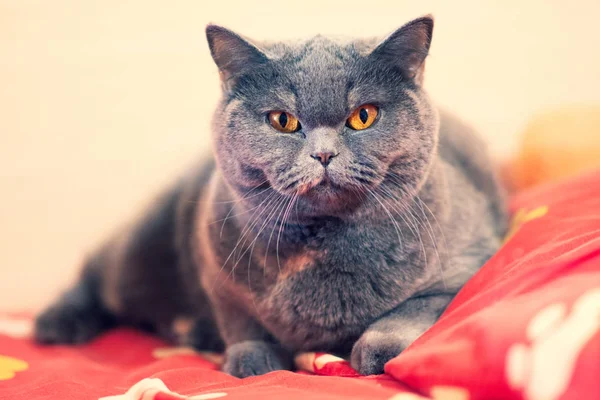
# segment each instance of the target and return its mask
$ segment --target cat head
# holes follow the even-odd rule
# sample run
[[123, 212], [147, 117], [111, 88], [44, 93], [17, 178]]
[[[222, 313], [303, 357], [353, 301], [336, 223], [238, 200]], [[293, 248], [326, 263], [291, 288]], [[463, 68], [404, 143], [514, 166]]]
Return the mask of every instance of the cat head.
[[415, 192], [424, 181], [436, 147], [438, 131], [437, 114], [422, 87], [424, 66], [431, 42], [434, 19], [427, 16], [409, 22], [383, 40], [354, 40], [343, 42], [320, 36], [298, 43], [257, 43], [219, 26], [209, 25], [206, 30], [210, 51], [220, 72], [223, 94], [213, 120], [214, 145], [217, 161], [226, 181], [240, 194], [254, 187], [269, 187], [282, 196], [297, 197], [296, 209], [315, 215], [329, 215], [347, 212], [360, 206], [371, 191], [381, 190], [387, 182], [405, 194]]

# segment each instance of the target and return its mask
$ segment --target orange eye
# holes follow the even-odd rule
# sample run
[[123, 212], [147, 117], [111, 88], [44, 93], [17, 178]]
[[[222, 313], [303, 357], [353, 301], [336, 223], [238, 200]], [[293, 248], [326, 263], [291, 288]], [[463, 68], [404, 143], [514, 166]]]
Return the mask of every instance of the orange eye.
[[354, 130], [363, 130], [371, 126], [374, 122], [377, 117], [378, 113], [378, 109], [375, 105], [367, 104], [359, 107], [355, 110], [347, 120], [347, 126]]
[[277, 130], [283, 133], [290, 133], [297, 132], [301, 127], [299, 122], [297, 118], [290, 114], [286, 112], [280, 111], [271, 111], [268, 115], [268, 119], [271, 126]]

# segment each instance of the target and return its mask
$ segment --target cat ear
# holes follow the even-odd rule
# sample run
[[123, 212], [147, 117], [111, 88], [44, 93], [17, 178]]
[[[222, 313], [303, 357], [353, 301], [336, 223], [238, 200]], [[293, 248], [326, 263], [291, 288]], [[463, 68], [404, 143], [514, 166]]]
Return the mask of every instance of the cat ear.
[[397, 30], [380, 43], [371, 53], [370, 57], [374, 58], [379, 62], [386, 62], [400, 69], [405, 77], [415, 80], [417, 84], [421, 84], [423, 79], [424, 61], [428, 54], [431, 42], [434, 23], [432, 15], [428, 15], [409, 22]]
[[230, 83], [231, 79], [237, 77], [259, 65], [268, 61], [267, 56], [254, 45], [237, 34], [225, 28], [215, 25], [208, 25], [206, 29], [206, 34], [211, 54], [221, 74], [221, 79], [226, 86]]

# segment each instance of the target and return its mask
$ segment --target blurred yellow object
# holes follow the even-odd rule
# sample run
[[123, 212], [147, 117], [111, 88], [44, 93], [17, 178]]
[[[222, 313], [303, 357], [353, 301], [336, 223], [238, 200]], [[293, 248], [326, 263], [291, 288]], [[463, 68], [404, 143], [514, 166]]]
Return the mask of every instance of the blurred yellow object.
[[600, 166], [600, 106], [581, 106], [577, 107], [568, 107], [541, 114], [533, 119], [527, 126], [522, 136], [520, 148], [515, 157], [505, 169], [505, 179], [513, 190], [519, 190]]

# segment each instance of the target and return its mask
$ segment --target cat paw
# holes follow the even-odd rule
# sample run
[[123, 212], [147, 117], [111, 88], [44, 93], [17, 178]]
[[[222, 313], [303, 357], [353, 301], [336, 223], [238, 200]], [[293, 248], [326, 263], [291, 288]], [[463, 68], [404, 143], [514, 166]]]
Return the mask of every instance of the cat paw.
[[373, 330], [367, 330], [354, 345], [351, 354], [351, 366], [363, 375], [375, 375], [384, 373], [384, 367], [386, 363], [400, 354], [407, 345], [405, 340], [397, 335], [385, 333]]
[[79, 344], [87, 342], [95, 337], [108, 327], [109, 319], [106, 315], [95, 310], [82, 310], [72, 306], [67, 305], [57, 304], [47, 309], [36, 318], [34, 330], [34, 338], [38, 343], [49, 344]]
[[226, 351], [226, 360], [222, 371], [239, 378], [261, 375], [278, 370], [291, 369], [291, 363], [286, 362], [276, 347], [265, 342], [261, 341], [245, 341], [228, 347]]

